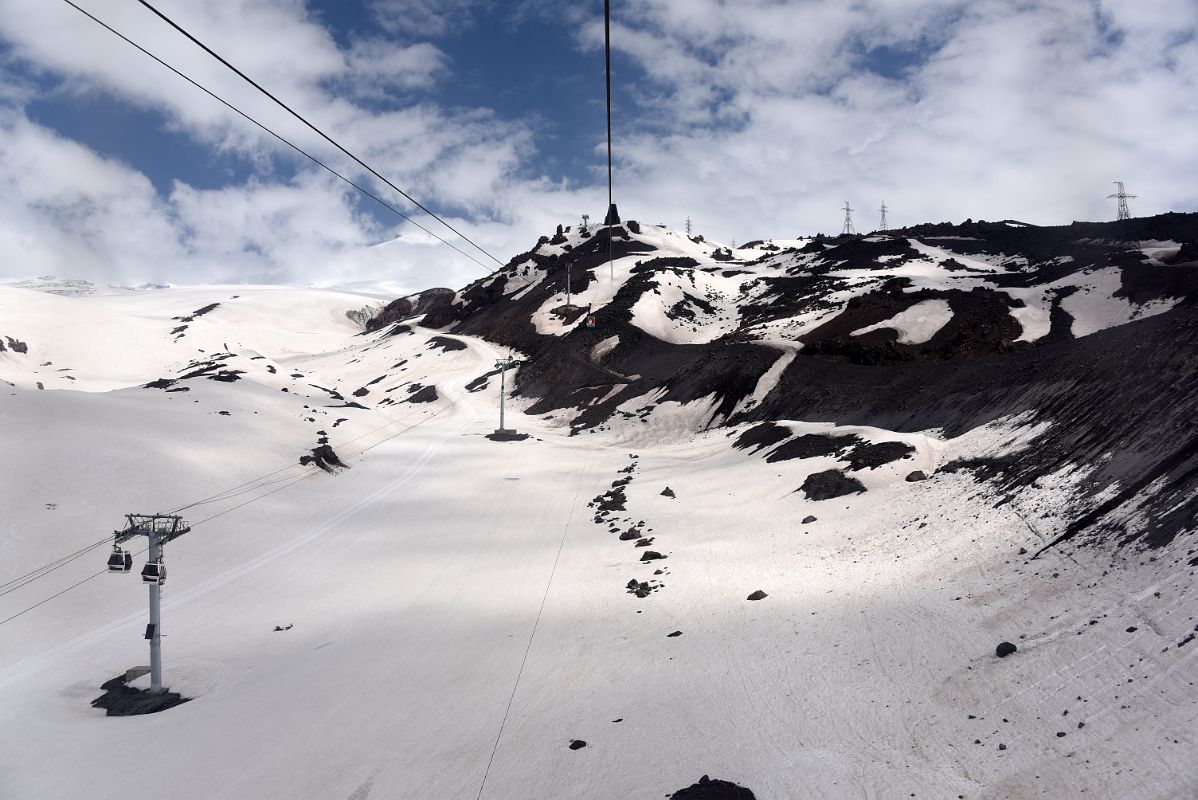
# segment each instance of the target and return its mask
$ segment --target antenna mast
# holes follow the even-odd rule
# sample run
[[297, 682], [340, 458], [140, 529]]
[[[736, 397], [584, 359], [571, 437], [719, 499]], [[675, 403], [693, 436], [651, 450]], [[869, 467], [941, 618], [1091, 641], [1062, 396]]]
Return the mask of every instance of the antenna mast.
[[852, 220], [852, 211], [849, 202], [845, 201], [844, 205], [845, 217], [842, 235], [855, 235], [856, 233]]

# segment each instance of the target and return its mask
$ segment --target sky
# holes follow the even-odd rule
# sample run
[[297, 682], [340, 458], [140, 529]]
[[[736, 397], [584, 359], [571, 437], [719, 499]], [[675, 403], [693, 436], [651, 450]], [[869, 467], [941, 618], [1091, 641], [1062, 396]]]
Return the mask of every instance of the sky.
[[[1198, 208], [1198, 0], [612, 0], [614, 196], [623, 217], [681, 228], [689, 216], [695, 232], [722, 243], [840, 231], [847, 200], [859, 231], [875, 229], [885, 201], [891, 226], [967, 219], [1016, 219], [1040, 225], [1113, 218], [1112, 181], [1125, 180], [1135, 216]], [[325, 286], [382, 280], [405, 290], [463, 285], [497, 266], [358, 167], [133, 0], [74, 0], [83, 8], [261, 122], [475, 256], [476, 264], [350, 188], [59, 0], [0, 0], [0, 279], [53, 275], [117, 284], [282, 283]], [[501, 261], [527, 250], [557, 225], [602, 218], [607, 205], [602, 2], [536, 0], [156, 0], [157, 7]]]

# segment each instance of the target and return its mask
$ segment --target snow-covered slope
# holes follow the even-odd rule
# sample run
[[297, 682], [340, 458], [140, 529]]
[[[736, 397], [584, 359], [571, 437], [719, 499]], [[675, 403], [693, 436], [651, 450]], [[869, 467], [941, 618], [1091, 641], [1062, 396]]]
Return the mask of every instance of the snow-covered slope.
[[[1193, 512], [1193, 308], [1184, 272], [1134, 274], [1137, 265], [1062, 262], [1060, 248], [989, 254], [975, 229], [731, 250], [658, 228], [627, 225], [609, 273], [605, 231], [563, 233], [471, 288], [403, 300], [366, 331], [348, 313], [363, 309], [361, 293], [229, 285], [61, 296], [0, 287], [0, 421], [7, 432], [0, 467], [0, 798], [664, 797], [708, 775], [749, 787], [757, 798], [1020, 797], [1177, 798], [1197, 793]], [[167, 547], [163, 611], [166, 683], [192, 701], [155, 715], [111, 719], [89, 706], [105, 680], [146, 661], [144, 590], [136, 576], [101, 575], [107, 538], [127, 513], [181, 510], [195, 530]], [[512, 352], [521, 362], [507, 378], [509, 424], [529, 438], [497, 442], [498, 358]], [[327, 443], [348, 469], [300, 463]], [[1022, 292], [1042, 298], [1044, 313], [1015, 315]], [[568, 262], [575, 308], [562, 308]], [[1154, 400], [1153, 415], [1118, 413]], [[1154, 241], [1189, 241], [1165, 230]]]

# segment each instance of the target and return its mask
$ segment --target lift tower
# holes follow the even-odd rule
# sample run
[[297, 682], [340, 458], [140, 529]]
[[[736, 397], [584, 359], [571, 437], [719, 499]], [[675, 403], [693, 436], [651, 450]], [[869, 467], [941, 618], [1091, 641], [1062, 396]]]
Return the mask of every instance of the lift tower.
[[[149, 621], [145, 636], [150, 642], [151, 692], [157, 693], [165, 690], [162, 683], [160, 591], [166, 577], [163, 548], [166, 543], [187, 533], [192, 529], [179, 516], [158, 514], [126, 514], [127, 524], [123, 530], [114, 532], [114, 553], [109, 562], [109, 570], [113, 572], [127, 572], [132, 558], [119, 548], [121, 544], [137, 536], [145, 536], [148, 541], [148, 560], [142, 571], [143, 582], [149, 585]], [[118, 553], [122, 563], [118, 566]]]
[[499, 371], [501, 380], [501, 386], [499, 400], [499, 426], [494, 435], [501, 437], [506, 436], [511, 436], [516, 434], [515, 429], [506, 429], [504, 426], [504, 409], [506, 390], [506, 373], [516, 362], [510, 355], [502, 359], [497, 359], [495, 363], [496, 367]]

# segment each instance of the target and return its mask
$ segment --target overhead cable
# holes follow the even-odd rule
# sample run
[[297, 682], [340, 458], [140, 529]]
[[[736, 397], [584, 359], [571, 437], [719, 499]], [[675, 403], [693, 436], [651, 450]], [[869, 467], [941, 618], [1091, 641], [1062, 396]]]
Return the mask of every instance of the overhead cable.
[[161, 19], [274, 102], [378, 179], [407, 199], [420, 209], [431, 216], [472, 246], [502, 267], [504, 263], [378, 172], [269, 91], [156, 8], [146, 0], [138, 0], [141, 4]]
[[301, 148], [170, 64], [93, 15], [70, 0], [62, 1], [133, 47], [222, 104], [310, 161], [351, 186], [363, 194], [473, 262], [491, 274], [496, 271], [418, 222], [410, 216]]

